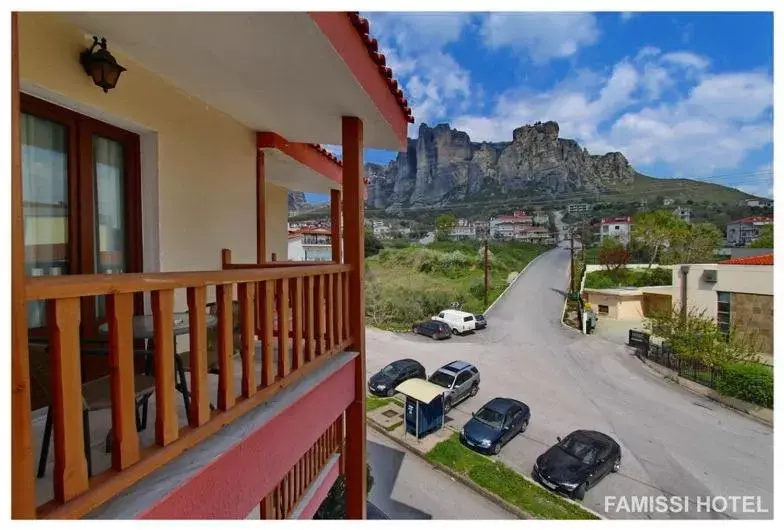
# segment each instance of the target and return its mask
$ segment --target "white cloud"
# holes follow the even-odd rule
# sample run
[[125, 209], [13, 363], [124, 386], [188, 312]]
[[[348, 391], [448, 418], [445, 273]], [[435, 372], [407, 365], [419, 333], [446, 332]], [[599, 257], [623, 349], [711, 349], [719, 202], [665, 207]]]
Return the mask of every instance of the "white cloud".
[[620, 18], [623, 23], [627, 22], [631, 19], [637, 16], [637, 13], [631, 12], [621, 12], [620, 14]]
[[756, 169], [756, 175], [750, 175], [747, 181], [751, 181], [750, 183], [740, 186], [738, 188], [747, 193], [757, 196], [769, 198], [773, 198], [774, 192], [774, 178], [771, 164], [765, 164]]
[[596, 16], [589, 13], [492, 13], [483, 19], [481, 31], [485, 45], [493, 49], [508, 47], [526, 55], [535, 63], [541, 64], [555, 58], [566, 58], [575, 55], [581, 47], [594, 44], [598, 40], [599, 32]]
[[561, 83], [548, 92], [537, 93], [511, 92], [499, 96], [491, 116], [465, 115], [453, 120], [455, 126], [468, 132], [475, 141], [510, 141], [513, 128], [537, 121], [555, 120], [560, 124], [561, 137], [574, 138], [596, 154], [621, 150], [636, 166], [667, 164], [676, 175], [701, 176], [736, 167], [752, 152], [772, 142], [772, 79], [766, 74], [755, 72], [712, 74], [703, 70], [697, 75], [687, 75], [682, 66], [688, 62], [694, 68], [708, 68], [709, 62], [694, 54], [680, 51], [676, 58], [650, 47], [637, 54], [633, 61], [624, 60], [616, 65], [610, 75], [583, 75], [584, 83]]
[[464, 29], [471, 19], [471, 14], [467, 13], [372, 13], [364, 14], [371, 23], [371, 33], [382, 42], [389, 42], [406, 54], [425, 49], [440, 49], [449, 44], [458, 41]]
[[676, 66], [680, 66], [686, 68], [693, 68], [699, 70], [704, 70], [709, 66], [709, 62], [706, 58], [690, 52], [679, 51], [681, 52], [673, 52], [662, 55], [661, 60]]

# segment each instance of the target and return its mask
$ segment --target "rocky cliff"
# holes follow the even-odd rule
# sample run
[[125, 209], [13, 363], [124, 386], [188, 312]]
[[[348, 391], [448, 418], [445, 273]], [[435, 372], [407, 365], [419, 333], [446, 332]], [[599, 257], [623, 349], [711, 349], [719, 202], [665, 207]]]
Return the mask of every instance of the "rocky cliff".
[[368, 164], [366, 170], [369, 181], [367, 206], [392, 212], [408, 207], [424, 207], [479, 200], [483, 197], [521, 196], [532, 197], [564, 197], [579, 191], [581, 195], [601, 192], [611, 187], [633, 183], [637, 174], [621, 153], [610, 153], [599, 156], [590, 154], [573, 140], [559, 138], [559, 125], [551, 121], [523, 126], [514, 130], [511, 142], [483, 143], [472, 142], [467, 133], [453, 129], [449, 125], [441, 124], [433, 128], [422, 123], [417, 140], [409, 139], [407, 149], [388, 165]]
[[288, 207], [289, 213], [295, 213], [299, 212], [307, 207], [308, 203], [304, 192], [294, 191], [289, 191], [288, 196]]

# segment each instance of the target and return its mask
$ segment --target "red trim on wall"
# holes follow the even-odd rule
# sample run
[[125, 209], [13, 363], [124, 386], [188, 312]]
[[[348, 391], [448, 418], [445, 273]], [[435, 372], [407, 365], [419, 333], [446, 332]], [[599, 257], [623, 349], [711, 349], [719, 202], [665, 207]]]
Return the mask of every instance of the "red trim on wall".
[[327, 151], [323, 147], [311, 144], [291, 142], [274, 132], [257, 132], [257, 145], [258, 149], [268, 148], [277, 149], [287, 156], [338, 184], [342, 184], [342, 165], [338, 159]]
[[314, 515], [328, 494], [333, 485], [339, 476], [340, 468], [339, 460], [335, 460], [331, 464], [322, 482], [300, 514], [298, 519], [312, 519]]
[[387, 75], [382, 75], [382, 69], [371, 57], [366, 44], [358, 31], [352, 23], [350, 14], [343, 12], [310, 12], [310, 16], [341, 57], [357, 80], [373, 101], [385, 119], [392, 128], [399, 142], [401, 149], [405, 147], [407, 140], [407, 129], [409, 121], [412, 117], [409, 110], [404, 110], [398, 100], [397, 94], [393, 94]]
[[259, 429], [249, 434], [233, 448], [205, 466], [196, 474], [165, 496], [138, 517], [142, 519], [244, 519], [276, 485], [354, 399], [355, 360], [345, 365], [295, 403], [291, 405]]

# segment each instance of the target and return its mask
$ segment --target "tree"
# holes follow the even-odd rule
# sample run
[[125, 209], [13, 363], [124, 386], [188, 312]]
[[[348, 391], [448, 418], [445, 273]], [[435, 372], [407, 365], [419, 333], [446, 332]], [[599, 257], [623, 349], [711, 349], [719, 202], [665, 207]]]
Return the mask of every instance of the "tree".
[[[325, 519], [329, 520], [342, 519], [346, 519], [345, 500], [345, 482], [342, 474], [336, 480], [327, 496], [322, 503], [314, 516], [314, 519]], [[371, 491], [374, 480], [371, 471], [371, 467], [367, 463], [367, 493]]]
[[749, 247], [756, 248], [774, 248], [774, 243], [773, 224], [769, 224], [762, 227], [759, 237], [748, 245]]
[[630, 259], [630, 254], [616, 238], [612, 237], [604, 237], [598, 248], [598, 255], [599, 263], [609, 271], [616, 272], [627, 265]]
[[683, 316], [675, 307], [668, 311], [650, 316], [643, 325], [652, 334], [663, 338], [680, 358], [697, 362], [709, 368], [720, 368], [729, 364], [758, 362], [759, 341], [756, 335], [733, 327], [726, 332], [721, 330], [715, 320], [707, 316], [705, 310], [699, 311], [692, 307]]
[[676, 217], [672, 212], [665, 210], [658, 210], [641, 214], [636, 218], [632, 228], [632, 237], [639, 244], [649, 252], [649, 269], [656, 261], [663, 246], [667, 245], [672, 237], [676, 230], [681, 229], [688, 224]]
[[436, 217], [435, 222], [436, 230], [436, 234], [439, 239], [445, 238], [449, 233], [456, 223], [456, 216], [449, 214], [443, 214]]
[[379, 239], [370, 231], [366, 230], [364, 237], [364, 253], [366, 258], [377, 254], [383, 249], [383, 245]]
[[682, 263], [701, 263], [713, 261], [717, 249], [720, 245], [722, 236], [716, 226], [710, 223], [689, 224], [685, 223], [680, 223], [671, 230], [668, 237], [669, 247], [664, 254], [664, 261], [669, 264]]

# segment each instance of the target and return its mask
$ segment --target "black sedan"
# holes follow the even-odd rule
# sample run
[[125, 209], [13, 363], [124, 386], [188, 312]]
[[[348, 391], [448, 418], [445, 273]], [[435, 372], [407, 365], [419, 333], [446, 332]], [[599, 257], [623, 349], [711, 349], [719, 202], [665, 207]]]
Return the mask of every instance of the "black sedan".
[[619, 471], [621, 462], [621, 449], [618, 443], [610, 437], [599, 432], [588, 430], [576, 430], [563, 439], [558, 438], [558, 443], [537, 458], [533, 471], [533, 478], [547, 488], [580, 500], [584, 498], [586, 491], [595, 485], [607, 474]]
[[531, 418], [530, 408], [525, 404], [517, 400], [499, 397], [493, 399], [480, 408], [465, 425], [460, 436], [461, 441], [470, 448], [478, 452], [498, 454], [503, 446], [518, 434], [526, 430]]
[[424, 367], [418, 362], [412, 359], [401, 359], [393, 362], [383, 368], [369, 379], [368, 386], [369, 392], [380, 397], [393, 396], [395, 393], [395, 388], [401, 383], [409, 379], [416, 378], [426, 379], [426, 372]]
[[485, 329], [487, 326], [487, 321], [484, 315], [482, 314], [476, 314], [474, 315], [475, 319], [475, 329], [479, 330], [480, 329]]
[[447, 339], [451, 338], [452, 334], [451, 329], [447, 323], [431, 320], [414, 324], [412, 327], [412, 333], [428, 336], [434, 339], [439, 340]]

